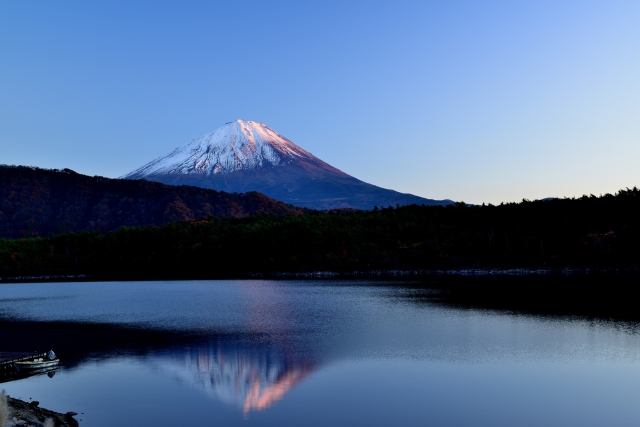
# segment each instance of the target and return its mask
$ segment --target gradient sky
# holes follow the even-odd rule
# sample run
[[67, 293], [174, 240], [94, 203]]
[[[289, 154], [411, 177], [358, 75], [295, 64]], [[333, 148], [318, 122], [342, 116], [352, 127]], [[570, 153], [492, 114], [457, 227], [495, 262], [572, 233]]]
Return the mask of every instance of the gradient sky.
[[0, 3], [0, 163], [72, 169], [84, 174], [117, 177], [234, 119], [261, 121], [305, 149], [343, 171], [372, 184], [435, 199], [447, 198], [475, 203], [608, 193], [640, 184], [640, 1], [349, 1], [179, 1], [172, 2], [90, 1], [6, 1]]

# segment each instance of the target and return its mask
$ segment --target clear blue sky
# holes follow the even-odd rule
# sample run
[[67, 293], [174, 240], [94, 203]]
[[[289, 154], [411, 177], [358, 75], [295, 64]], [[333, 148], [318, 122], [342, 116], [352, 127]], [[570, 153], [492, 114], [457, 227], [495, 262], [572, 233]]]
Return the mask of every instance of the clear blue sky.
[[84, 174], [117, 177], [236, 118], [263, 122], [320, 158], [354, 176], [376, 185], [431, 198], [447, 198], [475, 203], [607, 193], [640, 184], [640, 1], [361, 1], [277, 1], [147, 1], [6, 1], [0, 2], [0, 163], [72, 169]]

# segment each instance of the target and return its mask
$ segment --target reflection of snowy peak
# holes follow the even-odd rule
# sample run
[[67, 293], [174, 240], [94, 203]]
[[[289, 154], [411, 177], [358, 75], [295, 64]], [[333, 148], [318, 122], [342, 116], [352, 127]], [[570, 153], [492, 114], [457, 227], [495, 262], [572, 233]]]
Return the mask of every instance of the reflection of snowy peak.
[[249, 352], [233, 347], [225, 348], [200, 348], [180, 356], [176, 355], [151, 359], [153, 366], [182, 382], [189, 384], [226, 403], [242, 408], [243, 412], [247, 413], [253, 410], [262, 410], [272, 405], [309, 373], [311, 369], [309, 365], [290, 363], [272, 353]]
[[315, 157], [263, 124], [251, 121], [236, 120], [228, 123], [213, 132], [196, 139], [184, 146], [178, 148], [167, 155], [159, 158], [128, 174], [123, 178], [135, 178], [167, 174], [198, 174], [207, 175], [232, 172], [238, 170], [249, 170], [262, 167], [277, 166], [289, 163], [297, 159], [315, 159]]

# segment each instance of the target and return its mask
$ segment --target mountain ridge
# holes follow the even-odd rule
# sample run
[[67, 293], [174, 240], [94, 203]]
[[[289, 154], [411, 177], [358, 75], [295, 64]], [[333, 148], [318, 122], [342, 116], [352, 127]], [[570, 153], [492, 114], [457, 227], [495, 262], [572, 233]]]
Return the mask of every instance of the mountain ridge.
[[268, 196], [294, 205], [315, 209], [354, 208], [367, 210], [376, 207], [416, 204], [435, 205], [445, 205], [454, 203], [450, 200], [434, 200], [382, 188], [359, 180], [332, 166], [300, 147], [262, 123], [239, 120], [224, 125], [216, 130], [172, 151], [121, 177], [125, 179], [146, 179], [173, 185], [190, 185], [230, 192], [258, 191]]
[[33, 167], [0, 165], [0, 238], [43, 237], [62, 233], [92, 231], [109, 232], [125, 226], [135, 227], [163, 225], [170, 222], [197, 220], [211, 216], [220, 217], [243, 217], [255, 214], [303, 214], [305, 209], [282, 203], [256, 192], [235, 194], [188, 186], [176, 187], [156, 182], [140, 180], [123, 180], [79, 174], [69, 169], [51, 170]]

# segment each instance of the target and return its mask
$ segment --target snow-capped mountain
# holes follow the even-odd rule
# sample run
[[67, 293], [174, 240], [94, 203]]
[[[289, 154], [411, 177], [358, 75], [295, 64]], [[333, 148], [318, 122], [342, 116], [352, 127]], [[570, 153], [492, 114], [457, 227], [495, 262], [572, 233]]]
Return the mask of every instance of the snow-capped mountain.
[[197, 174], [206, 175], [230, 173], [239, 170], [250, 170], [265, 167], [281, 166], [301, 159], [319, 160], [312, 155], [263, 124], [251, 121], [236, 120], [228, 123], [213, 132], [200, 137], [162, 157], [155, 160], [123, 177], [132, 178], [171, 174]]
[[319, 159], [262, 123], [251, 121], [237, 120], [224, 125], [213, 132], [196, 139], [164, 156], [158, 158], [122, 177], [126, 179], [147, 179], [175, 185], [192, 185], [230, 192], [258, 191], [266, 195], [291, 204], [312, 208], [324, 209], [348, 207], [362, 209], [370, 209], [376, 206], [415, 204], [449, 204], [450, 200], [436, 201], [381, 188], [363, 182], [335, 168]]

